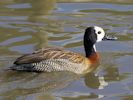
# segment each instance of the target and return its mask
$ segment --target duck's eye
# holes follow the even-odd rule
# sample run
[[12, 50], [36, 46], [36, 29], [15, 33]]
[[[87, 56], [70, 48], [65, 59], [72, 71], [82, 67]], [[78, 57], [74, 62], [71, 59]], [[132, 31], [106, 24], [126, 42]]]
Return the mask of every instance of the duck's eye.
[[98, 31], [98, 34], [101, 34], [101, 31]]

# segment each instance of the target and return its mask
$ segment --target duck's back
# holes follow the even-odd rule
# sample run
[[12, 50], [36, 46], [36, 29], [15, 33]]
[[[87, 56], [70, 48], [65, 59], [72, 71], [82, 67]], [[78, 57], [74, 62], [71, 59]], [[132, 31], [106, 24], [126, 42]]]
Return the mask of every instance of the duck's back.
[[11, 69], [25, 71], [33, 71], [40, 72], [44, 71], [44, 72], [61, 71], [69, 71], [77, 73], [83, 73], [83, 71], [87, 69], [88, 65], [89, 62], [88, 62], [87, 58], [79, 54], [66, 50], [65, 50], [62, 48], [50, 47], [46, 47], [48, 48], [44, 48], [40, 50], [36, 51], [31, 54], [28, 54], [20, 57], [15, 61], [13, 67], [12, 65]]

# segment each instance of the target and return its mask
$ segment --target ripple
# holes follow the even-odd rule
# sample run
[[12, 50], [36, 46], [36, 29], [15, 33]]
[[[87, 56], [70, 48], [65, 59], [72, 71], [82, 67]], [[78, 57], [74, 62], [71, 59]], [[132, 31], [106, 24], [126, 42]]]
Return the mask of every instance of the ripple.
[[34, 51], [33, 48], [35, 45], [36, 44], [31, 44], [27, 45], [29, 44], [25, 45], [15, 46], [10, 47], [10, 51], [15, 51], [22, 54], [22, 53], [25, 54], [30, 53]]
[[12, 38], [0, 43], [1, 46], [9, 45], [15, 42], [25, 41], [26, 40], [31, 38], [31, 36], [22, 36], [20, 37]]
[[0, 20], [13, 21], [20, 20], [24, 20], [22, 21], [27, 20], [27, 17], [25, 16], [15, 16], [17, 17], [13, 16], [0, 16]]
[[7, 8], [18, 9], [25, 9], [33, 7], [28, 3], [24, 3], [26, 4], [16, 4], [6, 5]]
[[62, 10], [61, 11], [66, 13], [69, 12], [69, 13], [72, 12], [78, 12], [82, 11], [80, 12], [90, 10], [95, 10], [96, 11], [100, 9], [101, 10], [108, 10], [117, 11], [121, 11], [126, 12], [133, 11], [133, 6], [131, 5], [124, 5], [120, 4], [122, 5], [118, 4], [119, 5], [115, 4], [101, 3], [78, 3], [80, 4], [76, 3], [59, 3], [58, 7]]

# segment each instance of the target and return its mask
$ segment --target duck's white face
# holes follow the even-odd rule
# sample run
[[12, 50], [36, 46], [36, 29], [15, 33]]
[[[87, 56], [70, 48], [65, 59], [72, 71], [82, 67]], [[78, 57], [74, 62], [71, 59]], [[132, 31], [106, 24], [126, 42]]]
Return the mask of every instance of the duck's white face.
[[96, 26], [94, 26], [94, 29], [97, 36], [97, 41], [95, 42], [99, 42], [102, 41], [103, 37], [104, 39], [105, 34], [104, 30], [100, 27]]

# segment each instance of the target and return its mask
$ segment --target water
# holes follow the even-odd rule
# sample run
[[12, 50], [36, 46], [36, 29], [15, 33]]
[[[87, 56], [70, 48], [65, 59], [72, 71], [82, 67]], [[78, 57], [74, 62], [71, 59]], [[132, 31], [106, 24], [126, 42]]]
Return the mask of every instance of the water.
[[[88, 99], [97, 100], [133, 100], [133, 61], [133, 1], [131, 0], [107, 0], [93, 0], [89, 2], [89, 0], [71, 0], [71, 4], [68, 0], [57, 0], [59, 1], [51, 0], [1, 0], [0, 3], [0, 55], [0, 99], [3, 100], [90, 100]], [[23, 54], [30, 53], [37, 49], [44, 47], [47, 45], [54, 45], [64, 47], [67, 49], [84, 54], [82, 40], [83, 35], [85, 27], [95, 25], [100, 26], [104, 28], [107, 34], [114, 35], [120, 38], [116, 41], [105, 41], [97, 45], [97, 50], [99, 51], [101, 58], [101, 63], [99, 67], [95, 72], [88, 74], [83, 77], [78, 76], [72, 73], [63, 72], [45, 73], [40, 74], [36, 73], [23, 73], [6, 71], [5, 69], [8, 68], [17, 57]]]

